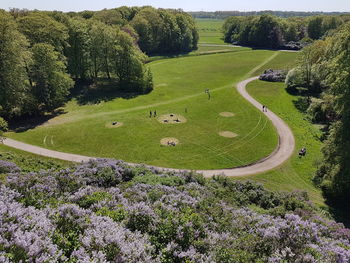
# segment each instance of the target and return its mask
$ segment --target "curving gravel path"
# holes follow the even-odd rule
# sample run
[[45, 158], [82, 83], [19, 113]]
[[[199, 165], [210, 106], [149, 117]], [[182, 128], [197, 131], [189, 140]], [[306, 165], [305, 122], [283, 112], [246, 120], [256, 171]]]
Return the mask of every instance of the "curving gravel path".
[[[290, 158], [294, 151], [295, 145], [295, 140], [292, 131], [284, 121], [271, 111], [264, 113], [272, 122], [276, 128], [279, 136], [279, 142], [277, 147], [274, 152], [267, 157], [255, 163], [240, 167], [215, 170], [197, 170], [196, 172], [203, 174], [203, 176], [208, 177], [221, 174], [227, 176], [244, 176], [256, 174], [271, 170], [281, 165]], [[3, 142], [6, 146], [12, 147], [21, 150], [48, 157], [75, 162], [85, 162], [96, 158], [91, 157], [67, 153], [55, 151], [32, 145], [21, 142], [9, 138], [5, 138]], [[247, 93], [246, 89], [246, 85], [252, 81], [258, 79], [258, 77], [252, 77], [237, 84], [237, 89], [240, 94], [254, 106], [260, 110], [262, 109], [262, 105]], [[175, 169], [155, 167], [165, 171], [184, 171], [180, 169]], [[134, 166], [138, 164], [129, 163], [130, 165]]]

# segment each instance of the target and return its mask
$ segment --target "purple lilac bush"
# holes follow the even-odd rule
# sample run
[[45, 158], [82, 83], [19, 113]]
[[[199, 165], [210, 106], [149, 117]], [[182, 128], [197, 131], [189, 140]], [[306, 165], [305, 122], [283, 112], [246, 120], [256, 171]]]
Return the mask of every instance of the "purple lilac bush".
[[0, 174], [3, 173], [9, 173], [20, 172], [21, 169], [15, 164], [11, 162], [2, 160], [0, 160]]
[[59, 171], [44, 171], [26, 174], [12, 170], [6, 177], [6, 182], [0, 186], [0, 262], [182, 262], [297, 262], [304, 263], [319, 262], [350, 263], [350, 230], [321, 215], [303, 193], [277, 193], [266, 190], [260, 185], [250, 182], [237, 182], [221, 177], [205, 180], [200, 176], [190, 173], [165, 173], [143, 167], [130, 168], [120, 161], [106, 160], [98, 160]]

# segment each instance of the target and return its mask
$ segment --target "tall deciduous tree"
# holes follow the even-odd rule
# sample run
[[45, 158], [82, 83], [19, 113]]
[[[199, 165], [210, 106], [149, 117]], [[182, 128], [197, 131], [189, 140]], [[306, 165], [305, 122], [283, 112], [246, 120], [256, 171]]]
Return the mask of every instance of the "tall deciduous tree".
[[89, 47], [91, 43], [89, 33], [89, 26], [87, 21], [83, 19], [78, 19], [77, 18], [68, 20], [68, 31], [69, 35], [68, 42], [69, 45], [66, 49], [66, 54], [68, 61], [68, 72], [72, 75], [74, 79], [80, 79], [84, 80], [88, 77], [89, 61]]
[[318, 171], [318, 175], [323, 179], [323, 188], [327, 197], [333, 200], [340, 200], [344, 202], [348, 202], [350, 195], [350, 132], [350, 43], [350, 22], [343, 27], [341, 31], [334, 36], [325, 56], [328, 61], [328, 76], [327, 81], [331, 87], [328, 93], [332, 94], [334, 99], [333, 106], [338, 116], [338, 120], [333, 123], [330, 130], [330, 134], [323, 149], [324, 161]]
[[144, 67], [143, 61], [145, 58], [144, 54], [134, 45], [132, 37], [123, 31], [119, 31], [113, 50], [113, 55], [112, 59], [114, 64], [114, 71], [117, 77], [120, 86], [127, 89], [145, 93], [152, 90], [152, 77], [149, 71]]
[[324, 33], [322, 26], [323, 18], [321, 17], [314, 17], [309, 21], [307, 29], [308, 35], [311, 39], [317, 39], [321, 38], [321, 37]]
[[37, 101], [40, 111], [50, 111], [62, 105], [65, 101], [70, 89], [74, 83], [70, 77], [66, 72], [66, 67], [64, 63], [60, 58], [60, 54], [54, 50], [54, 47], [49, 44], [44, 43], [34, 44], [31, 50], [32, 52], [32, 64], [30, 68], [30, 77], [33, 84], [33, 93]]
[[65, 25], [55, 20], [49, 16], [45, 14], [37, 12], [34, 12], [19, 18], [18, 21], [20, 31], [25, 35], [30, 42], [31, 46], [37, 43], [46, 43], [54, 46], [56, 51], [62, 53], [67, 44], [68, 35], [68, 31]]
[[16, 24], [12, 16], [5, 12], [0, 10], [0, 107], [3, 115], [10, 116], [21, 115], [26, 99], [26, 76], [25, 63], [29, 56], [27, 49], [28, 44], [24, 36], [18, 32]]

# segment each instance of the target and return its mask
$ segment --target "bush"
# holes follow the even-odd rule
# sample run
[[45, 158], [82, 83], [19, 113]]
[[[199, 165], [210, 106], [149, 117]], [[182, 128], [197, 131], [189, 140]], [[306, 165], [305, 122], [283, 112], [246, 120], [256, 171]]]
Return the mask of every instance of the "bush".
[[1, 117], [0, 118], [0, 136], [2, 136], [4, 131], [5, 133], [8, 129], [8, 125], [6, 121]]
[[287, 72], [283, 70], [276, 70], [268, 69], [267, 71], [266, 69], [262, 75], [260, 75], [259, 79], [264, 81], [277, 82], [284, 82], [286, 78]]
[[285, 193], [268, 191], [261, 185], [250, 181], [240, 182], [222, 176], [206, 179], [192, 173], [166, 173], [143, 167], [130, 168], [120, 161], [108, 160], [96, 160], [76, 167], [57, 171], [42, 171], [38, 173], [13, 173], [6, 176], [5, 185], [0, 185], [0, 262], [7, 262], [123, 262], [153, 262], [157, 263], [200, 262], [348, 262], [350, 258], [350, 232], [341, 225], [317, 216], [318, 212], [309, 202], [306, 193], [301, 192]]
[[0, 160], [0, 174], [3, 173], [14, 173], [19, 172], [22, 170], [14, 163], [2, 160]]

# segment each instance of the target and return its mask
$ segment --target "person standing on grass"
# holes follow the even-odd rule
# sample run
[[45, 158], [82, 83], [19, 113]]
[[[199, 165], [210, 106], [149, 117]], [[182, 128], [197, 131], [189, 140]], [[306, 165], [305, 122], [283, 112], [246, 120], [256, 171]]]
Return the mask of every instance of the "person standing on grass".
[[154, 117], [158, 116], [157, 115], [156, 109], [154, 112]]
[[152, 111], [150, 111], [150, 119], [152, 116]]

